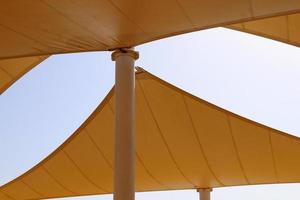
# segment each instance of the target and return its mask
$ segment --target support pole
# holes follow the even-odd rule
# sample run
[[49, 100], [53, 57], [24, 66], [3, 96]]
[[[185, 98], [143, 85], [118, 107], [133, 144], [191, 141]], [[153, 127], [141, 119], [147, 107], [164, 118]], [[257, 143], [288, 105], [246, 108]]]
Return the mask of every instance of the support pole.
[[135, 133], [135, 111], [134, 107], [135, 105], [134, 101], [135, 97], [135, 78], [134, 63], [137, 58], [138, 60], [138, 53], [131, 49], [120, 49], [112, 52], [112, 60], [115, 61], [115, 132], [115, 162], [114, 169], [114, 200], [135, 200]]
[[211, 188], [201, 188], [196, 190], [198, 191], [196, 192], [199, 192], [199, 200], [210, 200], [210, 194], [212, 190]]

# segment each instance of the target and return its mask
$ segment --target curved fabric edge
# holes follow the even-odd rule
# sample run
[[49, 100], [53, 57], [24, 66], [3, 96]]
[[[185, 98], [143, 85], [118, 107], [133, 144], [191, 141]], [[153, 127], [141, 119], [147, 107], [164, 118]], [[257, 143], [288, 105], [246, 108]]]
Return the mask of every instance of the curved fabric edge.
[[276, 132], [285, 136], [291, 137], [292, 139], [296, 139], [300, 141], [300, 137], [295, 136], [279, 130], [268, 126], [263, 124], [247, 118], [230, 111], [229, 111], [214, 104], [209, 102], [189, 93], [184, 90], [169, 83], [146, 71], [143, 73], [146, 73], [150, 75], [154, 79], [164, 85], [178, 91], [183, 94], [188, 96], [200, 102], [205, 104], [210, 107], [218, 110], [225, 113], [229, 114], [242, 120], [259, 126]]
[[[27, 66], [22, 66], [25, 67], [25, 71], [24, 69], [22, 72], [15, 76], [11, 77], [12, 79], [6, 83], [3, 87], [0, 87], [0, 95], [2, 94], [8, 89], [17, 81], [31, 70], [38, 65], [48, 58], [50, 56], [37, 56], [38, 58], [39, 59], [35, 62], [34, 62]], [[6, 60], [2, 59], [0, 61], [0, 70], [1, 68], [1, 62], [5, 61]], [[14, 58], [17, 59], [25, 59], [29, 57], [23, 57], [21, 58]], [[5, 66], [5, 68], [9, 68], [11, 66]], [[12, 60], [14, 60], [13, 58]]]
[[272, 40], [283, 43], [293, 46], [298, 47], [300, 47], [300, 43], [294, 42], [292, 42], [288, 40], [277, 37], [267, 34], [261, 33], [256, 31], [250, 30], [246, 30], [241, 28], [235, 27], [227, 26], [224, 28], [230, 29], [236, 31], [247, 33], [253, 35], [261, 37]]
[[[78, 133], [86, 127], [89, 122], [93, 120], [96, 116], [103, 108], [113, 95], [114, 93], [114, 88], [112, 88], [108, 93], [104, 99], [97, 107], [92, 113], [91, 115], [87, 117], [87, 118], [82, 124], [79, 128], [77, 128], [75, 132], [70, 136], [56, 149], [43, 159], [37, 164], [27, 171], [16, 178], [0, 186], [0, 192], [1, 194], [1, 189], [21, 179], [25, 176], [30, 173], [43, 164], [56, 155], [62, 149], [68, 144], [72, 141], [72, 139], [76, 137]], [[50, 198], [64, 198], [60, 196], [58, 197], [56, 197], [52, 196], [54, 197], [48, 197], [45, 199]], [[89, 194], [92, 195], [94, 194]]]
[[[241, 23], [248, 22], [276, 17], [294, 14], [300, 13], [300, 9], [296, 9], [291, 11], [275, 13], [273, 14], [256, 17], [252, 17], [243, 19], [235, 20], [227, 22], [219, 23], [207, 26], [200, 27], [174, 33], [165, 35], [147, 40], [144, 41], [139, 44], [136, 46], [163, 39], [170, 37], [178, 36], [184, 34], [200, 31], [213, 28], [222, 27], [231, 29], [236, 30], [233, 28], [228, 27], [228, 26]], [[264, 34], [256, 32], [250, 32], [239, 29], [238, 31], [254, 34], [255, 35], [264, 37], [282, 42], [290, 44], [284, 40], [280, 40], [274, 37], [272, 38], [269, 36], [267, 36]], [[300, 46], [300, 44], [294, 44], [292, 45], [299, 46]]]

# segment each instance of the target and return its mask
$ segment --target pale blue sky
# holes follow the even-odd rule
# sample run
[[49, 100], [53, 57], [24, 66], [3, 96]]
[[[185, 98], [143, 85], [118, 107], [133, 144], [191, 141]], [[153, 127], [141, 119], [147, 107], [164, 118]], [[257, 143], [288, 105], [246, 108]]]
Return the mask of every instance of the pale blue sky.
[[[267, 125], [295, 135], [300, 136], [300, 86], [300, 49], [292, 46], [235, 31], [218, 28], [184, 35], [162, 40], [137, 47], [141, 57], [136, 64], [171, 83], [195, 95], [236, 113]], [[0, 119], [2, 123], [0, 127], [0, 185], [21, 174], [36, 164], [61, 144], [82, 123], [101, 101], [112, 86], [114, 81], [114, 64], [110, 59], [110, 53], [104, 52], [93, 52], [53, 56], [31, 71], [2, 95], [0, 97]], [[264, 199], [278, 200], [283, 198], [296, 199], [300, 194], [300, 184], [289, 184], [287, 185], [277, 185], [242, 187], [215, 189], [211, 196], [213, 200]], [[191, 190], [183, 191], [144, 193], [137, 193], [137, 200], [159, 199], [189, 199], [193, 200], [198, 199], [197, 193]], [[97, 199], [104, 200], [109, 200], [113, 198], [110, 194], [99, 197], [73, 198], [91, 200]]]

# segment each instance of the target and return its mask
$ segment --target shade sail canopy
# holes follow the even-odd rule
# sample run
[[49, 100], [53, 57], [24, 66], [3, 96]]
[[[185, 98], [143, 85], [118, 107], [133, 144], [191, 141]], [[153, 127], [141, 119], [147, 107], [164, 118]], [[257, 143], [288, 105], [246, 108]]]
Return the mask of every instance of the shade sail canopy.
[[[139, 72], [136, 77], [136, 191], [143, 191], [202, 188], [271, 183], [292, 183], [300, 181], [300, 143], [299, 138], [286, 134], [241, 117], [204, 101], [173, 86], [146, 72]], [[23, 175], [0, 188], [0, 199], [6, 200], [15, 199], [35, 199], [95, 194], [112, 193], [114, 142], [114, 93], [112, 89], [105, 99], [77, 131], [61, 146], [47, 158]]]
[[8, 59], [4, 59], [0, 60], [0, 94], [2, 94], [5, 90], [26, 73], [45, 59], [46, 59], [47, 56], [35, 56], [31, 57], [20, 58]]
[[[73, 1], [67, 0], [28, 0], [24, 1], [1, 1], [0, 14], [0, 59], [14, 57], [41, 55], [99, 50], [107, 50], [122, 47], [132, 47], [150, 41], [179, 34], [203, 29], [245, 22], [268, 17], [267, 21], [261, 21], [236, 25], [237, 29], [277, 39], [298, 45], [300, 20], [298, 15], [292, 15], [300, 11], [300, 1], [296, 0], [229, 0], [225, 1], [215, 0], [154, 0], [150, 1], [142, 0], [138, 1], [132, 0], [123, 1], [119, 0], [93, 0], [85, 1], [77, 0]], [[284, 16], [279, 18], [275, 16]]]
[[290, 15], [286, 15], [269, 18], [241, 23], [228, 26], [228, 28], [231, 28], [237, 30], [254, 34], [266, 37], [267, 38], [279, 41], [300, 47], [300, 14], [292, 14]]

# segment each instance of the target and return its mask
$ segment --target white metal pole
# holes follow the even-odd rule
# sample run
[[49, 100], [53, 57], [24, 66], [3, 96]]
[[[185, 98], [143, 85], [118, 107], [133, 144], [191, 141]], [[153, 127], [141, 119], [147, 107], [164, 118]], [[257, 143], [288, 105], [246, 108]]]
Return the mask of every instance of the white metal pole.
[[210, 194], [212, 190], [211, 188], [202, 188], [204, 189], [200, 188], [202, 189], [197, 189], [197, 190], [199, 193], [199, 199], [202, 200], [210, 200]]
[[131, 49], [121, 49], [113, 52], [112, 56], [112, 60], [115, 61], [115, 109], [115, 149], [114, 182], [114, 200], [134, 200], [135, 196], [135, 122], [135, 111], [134, 107], [135, 105], [134, 101], [135, 97], [135, 78], [134, 63], [137, 58], [138, 60], [138, 53]]

